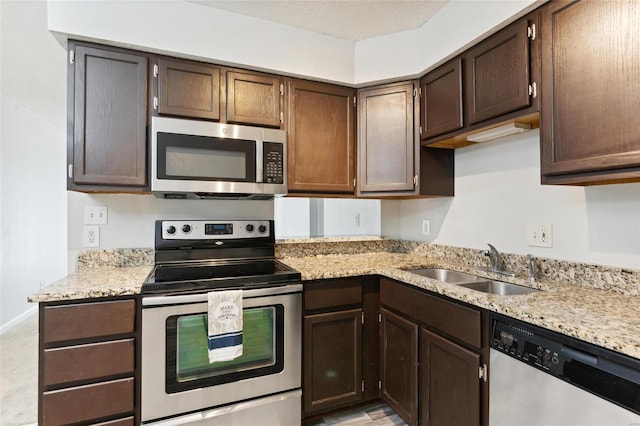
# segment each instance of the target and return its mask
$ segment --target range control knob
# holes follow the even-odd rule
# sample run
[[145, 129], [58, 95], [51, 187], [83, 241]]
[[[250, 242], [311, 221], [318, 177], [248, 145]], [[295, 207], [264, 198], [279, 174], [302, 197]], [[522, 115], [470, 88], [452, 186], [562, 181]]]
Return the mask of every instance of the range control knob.
[[172, 226], [167, 227], [166, 232], [171, 235], [175, 234], [176, 230], [175, 226], [171, 225]]
[[247, 224], [246, 227], [246, 231], [249, 232], [253, 232], [254, 230], [254, 225], [252, 224]]
[[259, 232], [262, 233], [266, 232], [267, 228], [265, 225], [260, 225], [258, 229]]
[[187, 233], [191, 232], [192, 228], [191, 225], [187, 224], [184, 224], [182, 227], [182, 231], [183, 233]]

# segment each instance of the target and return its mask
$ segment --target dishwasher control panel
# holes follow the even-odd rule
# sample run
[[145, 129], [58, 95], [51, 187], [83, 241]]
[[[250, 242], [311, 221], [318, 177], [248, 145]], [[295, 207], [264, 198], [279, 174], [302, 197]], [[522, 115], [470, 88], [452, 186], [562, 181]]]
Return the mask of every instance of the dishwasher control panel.
[[553, 341], [537, 334], [530, 329], [498, 320], [494, 320], [492, 326], [492, 336], [490, 344], [493, 348], [540, 369], [546, 370], [555, 375], [561, 374], [562, 368], [563, 357], [561, 352], [562, 344]]

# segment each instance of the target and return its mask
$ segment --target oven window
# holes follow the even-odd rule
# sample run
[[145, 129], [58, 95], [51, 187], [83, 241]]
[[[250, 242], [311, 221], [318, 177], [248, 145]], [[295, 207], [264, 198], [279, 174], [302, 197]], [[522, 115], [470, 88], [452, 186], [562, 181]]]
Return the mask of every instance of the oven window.
[[167, 365], [166, 384], [168, 394], [200, 387], [221, 384], [243, 379], [277, 373], [282, 371], [284, 363], [283, 356], [284, 310], [282, 305], [247, 308], [243, 310], [243, 355], [231, 361], [209, 363], [207, 339], [207, 313], [182, 316], [175, 316], [167, 318]]
[[157, 137], [157, 166], [159, 179], [196, 180], [254, 182], [256, 178], [256, 141], [248, 140], [186, 135], [158, 132]]

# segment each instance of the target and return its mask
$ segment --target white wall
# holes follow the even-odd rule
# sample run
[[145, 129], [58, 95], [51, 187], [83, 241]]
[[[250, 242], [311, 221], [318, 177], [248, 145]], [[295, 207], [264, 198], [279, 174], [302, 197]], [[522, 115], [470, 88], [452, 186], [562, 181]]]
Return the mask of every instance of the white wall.
[[1, 26], [1, 78], [0, 82], [1, 104], [1, 165], [0, 169], [1, 241], [0, 323], [4, 329], [35, 305], [27, 304], [26, 297], [44, 284], [48, 284], [66, 275], [67, 253], [65, 158], [66, 136], [66, 52], [46, 29], [46, 2], [2, 0], [0, 4]]
[[[381, 212], [379, 200], [361, 200], [339, 199], [324, 199], [324, 236], [345, 236], [360, 235], [379, 236], [381, 231]], [[355, 215], [359, 215], [359, 223], [355, 223]]]
[[185, 1], [62, 1], [49, 1], [48, 25], [50, 30], [75, 36], [152, 51], [208, 60], [223, 63], [240, 64], [246, 67], [276, 71], [288, 74], [306, 76], [333, 81], [352, 82], [354, 73], [353, 42], [212, 8]]
[[[381, 236], [381, 204], [379, 200], [331, 199], [315, 199], [290, 197], [284, 197], [275, 200], [275, 215], [276, 237], [280, 239], [293, 238], [351, 236], [365, 235], [370, 236]], [[313, 220], [318, 220], [317, 228], [323, 235], [314, 235]], [[315, 211], [311, 206], [312, 201], [319, 201], [316, 205], [319, 211]], [[355, 221], [355, 214], [359, 215], [359, 223]], [[316, 218], [311, 217], [315, 212]]]
[[420, 28], [356, 42], [355, 50], [355, 69], [354, 82], [359, 83], [396, 78], [400, 76], [416, 76], [454, 52], [458, 51], [490, 30], [500, 23], [512, 17], [533, 4], [535, 0], [451, 0]]
[[[349, 84], [361, 84], [419, 74], [429, 67], [488, 31], [498, 24], [531, 5], [536, 0], [452, 0], [420, 28], [361, 41], [356, 43], [295, 28], [183, 1], [50, 1], [48, 26], [51, 30], [72, 36], [105, 41], [135, 48], [219, 62]], [[163, 23], [170, 23], [169, 27], [162, 28]]]
[[[640, 183], [584, 187], [544, 186], [540, 184], [539, 130], [455, 150], [455, 198], [391, 201], [384, 209], [383, 226], [388, 236], [417, 241], [427, 241], [456, 246], [484, 249], [487, 243], [494, 244], [499, 251], [521, 254], [531, 253], [543, 257], [634, 268], [640, 268]], [[527, 247], [526, 229], [528, 223], [551, 223], [553, 227], [553, 248]], [[432, 234], [428, 237], [421, 236], [422, 219], [431, 219]]]
[[274, 206], [274, 211], [276, 238], [280, 239], [301, 238], [309, 238], [311, 226], [310, 209], [310, 198], [289, 198], [283, 197], [275, 199]]

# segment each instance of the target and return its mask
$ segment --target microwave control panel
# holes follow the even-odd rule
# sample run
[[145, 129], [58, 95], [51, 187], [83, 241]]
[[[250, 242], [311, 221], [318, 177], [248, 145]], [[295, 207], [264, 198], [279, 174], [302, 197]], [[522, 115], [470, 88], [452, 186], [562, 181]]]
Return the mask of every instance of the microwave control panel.
[[271, 184], [284, 184], [284, 155], [283, 144], [279, 143], [265, 142], [263, 144], [263, 182]]

